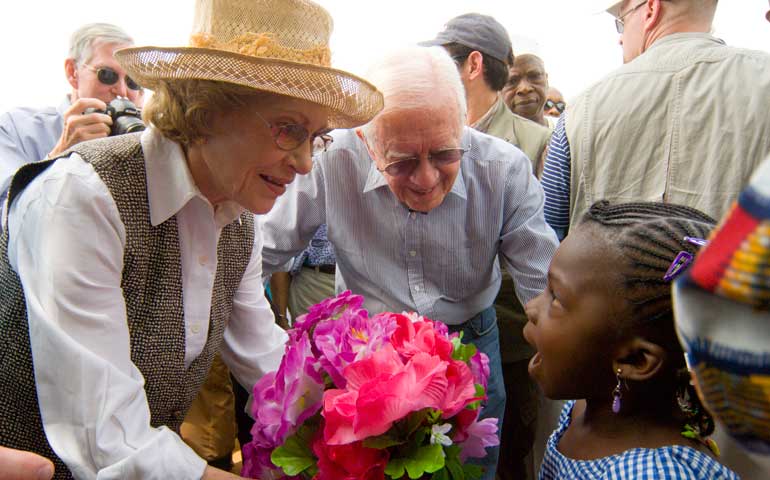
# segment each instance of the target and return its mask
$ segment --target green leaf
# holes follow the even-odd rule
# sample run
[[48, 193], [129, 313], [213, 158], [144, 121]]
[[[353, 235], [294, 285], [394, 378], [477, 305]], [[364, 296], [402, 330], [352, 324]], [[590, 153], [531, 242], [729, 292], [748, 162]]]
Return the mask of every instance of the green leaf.
[[460, 361], [467, 362], [477, 353], [477, 348], [472, 344], [463, 344], [458, 337], [452, 340], [453, 347], [452, 358]]
[[444, 466], [444, 455], [442, 445], [424, 445], [411, 452], [406, 457], [400, 458], [391, 458], [384, 472], [393, 479], [400, 479], [404, 477], [405, 470], [411, 480], [418, 479], [427, 473], [433, 473], [441, 470]]
[[363, 442], [363, 446], [369, 448], [378, 449], [382, 450], [387, 448], [405, 443], [405, 440], [400, 440], [387, 434], [382, 435], [366, 439]]
[[478, 465], [468, 463], [463, 465], [462, 467], [464, 471], [466, 480], [477, 480], [481, 478], [484, 472], [484, 468]]
[[457, 459], [453, 459], [447, 461], [446, 467], [449, 471], [453, 480], [465, 480], [465, 474], [462, 466]]
[[432, 477], [432, 480], [450, 480], [450, 476], [448, 471], [446, 468], [442, 468], [442, 469], [434, 473]]
[[315, 466], [317, 460], [310, 447], [310, 442], [315, 432], [315, 426], [303, 425], [296, 433], [288, 438], [283, 445], [275, 449], [271, 455], [271, 460], [273, 464], [281, 468], [289, 476], [294, 476], [298, 475], [309, 468]]
[[[486, 393], [485, 388], [480, 384], [475, 384], [475, 397], [483, 397]], [[481, 407], [481, 400], [468, 404], [465, 408], [476, 410]]]
[[404, 476], [405, 470], [405, 465], [406, 459], [402, 458], [391, 458], [386, 466], [385, 470], [385, 474], [389, 476], [394, 479], [400, 479]]

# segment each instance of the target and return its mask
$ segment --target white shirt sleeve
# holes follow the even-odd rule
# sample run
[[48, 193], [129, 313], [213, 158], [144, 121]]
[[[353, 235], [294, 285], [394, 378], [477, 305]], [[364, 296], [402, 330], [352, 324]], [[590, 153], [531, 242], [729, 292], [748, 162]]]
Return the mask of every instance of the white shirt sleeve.
[[9, 213], [9, 261], [21, 280], [25, 293], [37, 390], [44, 429], [52, 448], [71, 470], [76, 479], [136, 479], [201, 478], [206, 464], [167, 427], [151, 428], [143, 376], [131, 361], [129, 335], [121, 279], [125, 232], [116, 207], [104, 184], [90, 165], [74, 154], [70, 159], [58, 161], [28, 186], [11, 207]]
[[250, 394], [256, 381], [264, 374], [278, 369], [288, 336], [275, 322], [274, 316], [265, 295], [262, 280], [262, 236], [261, 223], [255, 217], [255, 241], [250, 260], [238, 289], [235, 294], [232, 315], [224, 333], [224, 339], [221, 355], [235, 377]]

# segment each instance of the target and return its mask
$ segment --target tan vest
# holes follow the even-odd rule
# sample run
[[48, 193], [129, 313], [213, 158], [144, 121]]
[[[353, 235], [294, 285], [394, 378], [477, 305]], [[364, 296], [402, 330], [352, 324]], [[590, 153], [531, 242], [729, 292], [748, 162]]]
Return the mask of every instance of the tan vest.
[[542, 160], [543, 153], [549, 142], [551, 134], [551, 129], [513, 113], [503, 103], [503, 108], [498, 109], [485, 133], [502, 139], [514, 145], [523, 151], [532, 162], [533, 172], [537, 172], [539, 164]]
[[565, 127], [571, 150], [571, 226], [577, 223], [593, 202], [604, 199], [614, 202], [643, 201], [662, 201], [694, 207], [718, 219], [722, 217], [748, 180], [752, 172], [770, 150], [770, 57], [767, 53], [729, 47], [710, 35], [698, 32], [669, 35], [658, 41], [646, 52], [588, 89], [568, 106]]

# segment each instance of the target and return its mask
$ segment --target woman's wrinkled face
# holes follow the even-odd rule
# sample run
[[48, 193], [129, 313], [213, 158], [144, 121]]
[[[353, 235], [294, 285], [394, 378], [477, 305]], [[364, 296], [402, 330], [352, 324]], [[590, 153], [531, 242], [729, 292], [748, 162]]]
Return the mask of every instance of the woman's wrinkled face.
[[[237, 110], [213, 114], [211, 119], [212, 133], [195, 146], [205, 171], [205, 179], [196, 178], [196, 182], [204, 195], [214, 204], [229, 200], [256, 214], [264, 214], [271, 210], [277, 198], [286, 191], [286, 186], [293, 181], [296, 175], [309, 173], [312, 167], [312, 144], [315, 135], [325, 132], [328, 114], [324, 107], [300, 100], [286, 97], [270, 97], [267, 101], [263, 98], [256, 98]], [[286, 129], [280, 129], [292, 124], [289, 130], [296, 132], [299, 125], [308, 131], [308, 137], [292, 149], [286, 151]], [[278, 139], [284, 148], [280, 148], [276, 143], [277, 136], [283, 136]]]

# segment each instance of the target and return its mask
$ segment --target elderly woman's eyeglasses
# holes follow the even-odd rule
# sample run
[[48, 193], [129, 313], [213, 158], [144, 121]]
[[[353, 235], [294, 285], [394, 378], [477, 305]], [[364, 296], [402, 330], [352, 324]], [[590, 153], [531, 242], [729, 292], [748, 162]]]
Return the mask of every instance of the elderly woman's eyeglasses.
[[[311, 135], [305, 126], [299, 124], [285, 123], [281, 123], [273, 125], [257, 112], [254, 112], [266, 125], [271, 130], [271, 134], [275, 144], [280, 149], [286, 151], [294, 150], [303, 144]], [[329, 145], [333, 142], [333, 138], [328, 134], [330, 130], [323, 130], [313, 134], [310, 139], [313, 150], [313, 154], [317, 154], [326, 151]]]
[[[107, 86], [111, 86], [117, 83], [121, 76], [113, 69], [109, 67], [96, 67], [86, 64], [82, 64], [88, 69], [95, 72], [99, 82]], [[141, 91], [143, 88], [127, 75], [125, 77], [126, 87], [131, 90], [137, 91]]]
[[[420, 162], [420, 156], [413, 156], [400, 159], [387, 164], [384, 168], [378, 170], [385, 173], [393, 177], [403, 177], [410, 176], [416, 169]], [[462, 148], [450, 148], [434, 152], [428, 153], [428, 159], [436, 169], [447, 166], [460, 161], [466, 150]]]
[[545, 110], [556, 109], [560, 114], [564, 112], [566, 106], [565, 102], [555, 102], [549, 99], [547, 99], [544, 105]]
[[624, 21], [623, 19], [647, 3], [647, 1], [645, 0], [629, 10], [615, 18], [615, 24], [617, 33], [622, 34], [624, 31]]

